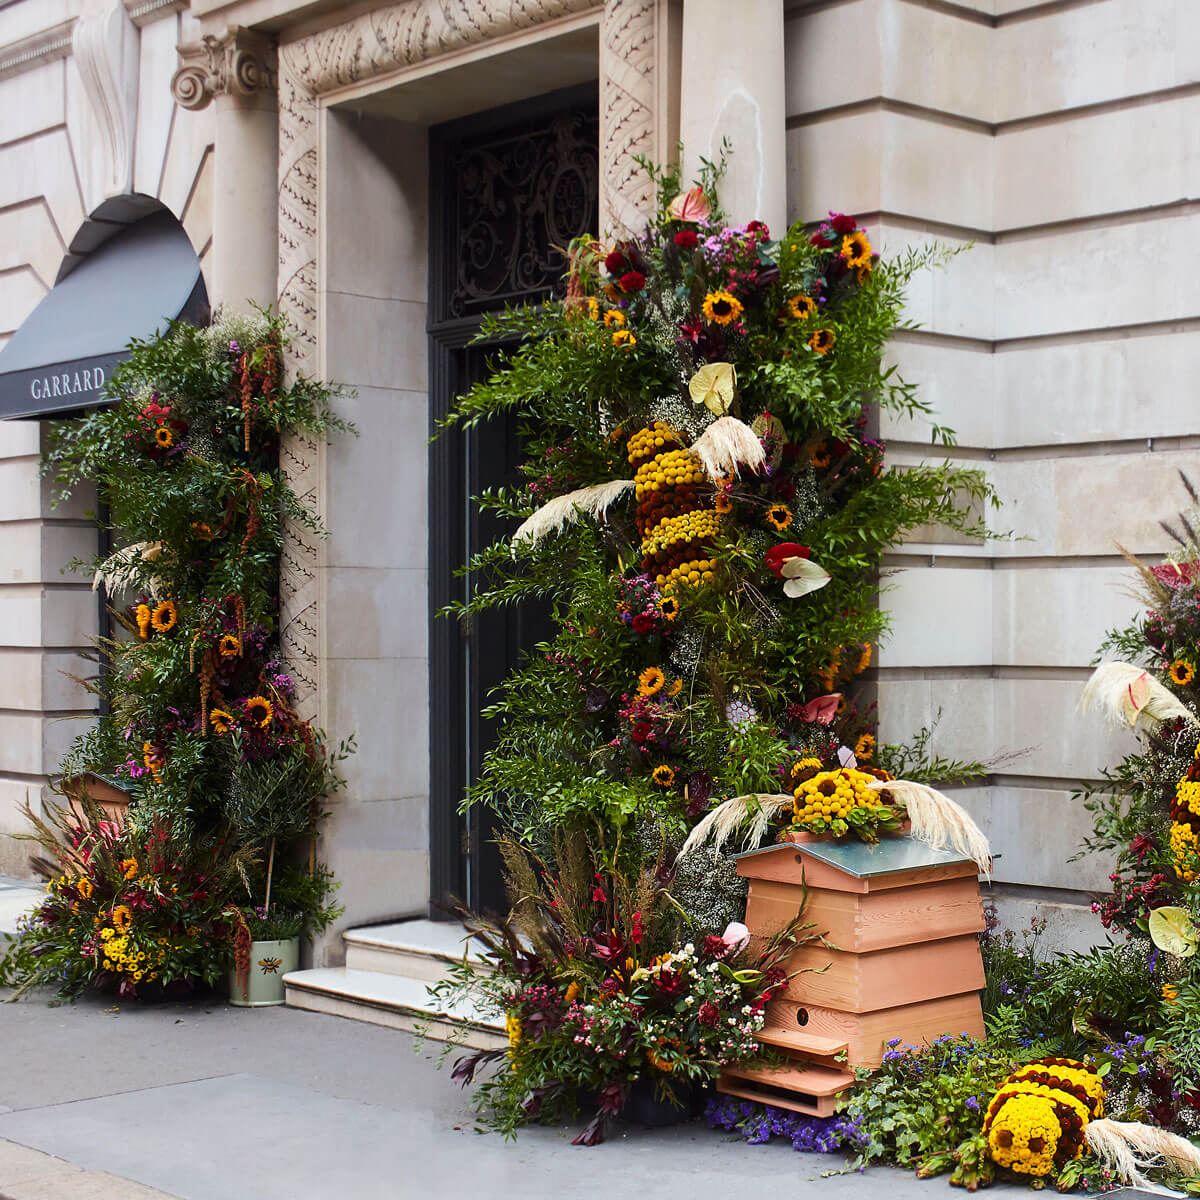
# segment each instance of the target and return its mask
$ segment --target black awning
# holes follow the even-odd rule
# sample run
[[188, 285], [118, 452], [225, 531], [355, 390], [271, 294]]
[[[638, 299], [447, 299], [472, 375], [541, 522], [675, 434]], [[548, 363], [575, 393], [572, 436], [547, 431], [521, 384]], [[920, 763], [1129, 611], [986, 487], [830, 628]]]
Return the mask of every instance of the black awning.
[[104, 402], [104, 389], [114, 367], [128, 355], [125, 347], [131, 338], [147, 338], [179, 316], [203, 324], [208, 318], [207, 295], [198, 259], [183, 228], [169, 212], [162, 211], [137, 221], [92, 252], [46, 295], [0, 352], [0, 418], [60, 416]]

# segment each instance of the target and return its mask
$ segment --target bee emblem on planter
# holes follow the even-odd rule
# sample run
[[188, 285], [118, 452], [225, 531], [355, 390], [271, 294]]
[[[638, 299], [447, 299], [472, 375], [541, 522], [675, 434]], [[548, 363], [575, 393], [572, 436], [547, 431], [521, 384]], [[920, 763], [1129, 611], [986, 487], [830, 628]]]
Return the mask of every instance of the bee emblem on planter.
[[266, 958], [258, 960], [258, 964], [264, 974], [276, 974], [282, 964], [282, 958]]

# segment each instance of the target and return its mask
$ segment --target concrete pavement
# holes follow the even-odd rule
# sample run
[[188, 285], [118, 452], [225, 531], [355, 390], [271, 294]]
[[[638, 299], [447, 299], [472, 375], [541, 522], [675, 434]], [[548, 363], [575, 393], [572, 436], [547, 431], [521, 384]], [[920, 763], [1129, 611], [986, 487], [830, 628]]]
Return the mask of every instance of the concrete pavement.
[[[671, 1196], [685, 1187], [690, 1200], [758, 1200], [785, 1187], [787, 1194], [841, 1200], [887, 1193], [889, 1200], [949, 1197], [946, 1180], [924, 1182], [888, 1169], [819, 1178], [842, 1163], [830, 1157], [798, 1154], [785, 1144], [751, 1147], [698, 1123], [655, 1131], [626, 1128], [595, 1150], [570, 1146], [575, 1129], [531, 1128], [513, 1142], [477, 1133], [467, 1097], [436, 1064], [441, 1047], [380, 1027], [290, 1009], [236, 1010], [220, 1001], [121, 1006], [95, 997], [52, 1008], [35, 996], [0, 1008], [0, 1139], [15, 1145], [0, 1148], [0, 1199], [18, 1200], [147, 1200], [162, 1193], [185, 1200], [390, 1200], [437, 1196], [438, 1200], [568, 1200], [622, 1195]], [[55, 1159], [22, 1158], [30, 1149]], [[34, 1188], [39, 1163], [46, 1179]]]

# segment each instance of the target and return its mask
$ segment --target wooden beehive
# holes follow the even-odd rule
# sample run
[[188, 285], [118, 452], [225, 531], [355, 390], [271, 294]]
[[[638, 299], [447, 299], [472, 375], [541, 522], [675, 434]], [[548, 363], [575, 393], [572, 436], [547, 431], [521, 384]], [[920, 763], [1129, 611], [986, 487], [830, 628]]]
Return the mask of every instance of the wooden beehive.
[[746, 923], [755, 939], [764, 940], [796, 917], [807, 885], [806, 921], [812, 921], [834, 949], [815, 944], [798, 948], [785, 964], [789, 973], [809, 968], [768, 1004], [766, 1025], [758, 1039], [795, 1063], [771, 1069], [733, 1068], [721, 1074], [720, 1091], [818, 1116], [832, 1113], [837, 1093], [854, 1081], [853, 1068], [879, 1066], [890, 1039], [917, 1046], [943, 1034], [985, 1034], [978, 992], [985, 977], [976, 935], [985, 927], [976, 864], [951, 852], [936, 851], [903, 835], [876, 843], [822, 841], [800, 833], [785, 842], [739, 856], [738, 873], [750, 880]]

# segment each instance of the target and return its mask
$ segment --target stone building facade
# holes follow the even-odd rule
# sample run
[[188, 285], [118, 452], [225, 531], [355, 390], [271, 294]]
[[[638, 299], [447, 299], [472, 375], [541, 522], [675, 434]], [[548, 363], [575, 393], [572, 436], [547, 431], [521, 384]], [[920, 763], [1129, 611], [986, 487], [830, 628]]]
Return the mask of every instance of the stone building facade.
[[[944, 755], [995, 760], [986, 784], [959, 793], [989, 830], [999, 857], [996, 891], [1014, 917], [1048, 905], [1081, 931], [1088, 893], [1105, 888], [1106, 863], [1068, 863], [1087, 822], [1070, 791], [1123, 750], [1112, 734], [1075, 716], [1077, 694], [1104, 630], [1132, 613], [1116, 543], [1149, 554], [1165, 548], [1156, 523], [1179, 499], [1173, 471], [1198, 465], [1186, 370], [1200, 309], [1185, 247], [1198, 218], [1191, 173], [1200, 168], [1193, 108], [1200, 103], [1200, 11], [1188, 0], [528, 0], [409, 0], [376, 6], [307, 0], [0, 0], [0, 346], [65, 271], [138, 212], [166, 208], [185, 228], [215, 303], [278, 302], [291, 323], [297, 367], [353, 387], [345, 409], [363, 435], [326, 447], [295, 441], [285, 447], [286, 469], [331, 530], [323, 542], [293, 530], [282, 577], [286, 649], [304, 689], [304, 705], [336, 739], [354, 730], [361, 748], [325, 835], [325, 855], [342, 880], [349, 925], [426, 912], [439, 812], [431, 813], [430, 686], [440, 667], [428, 620], [430, 530], [444, 515], [429, 486], [430, 340], [430, 128], [563, 89], [593, 86], [599, 105], [597, 201], [602, 228], [635, 227], [650, 195], [633, 155], [711, 154], [726, 134], [735, 145], [727, 201], [739, 219], [816, 220], [833, 207], [855, 214], [887, 252], [931, 240], [971, 249], [917, 284], [893, 356], [960, 438], [953, 456], [988, 473], [1006, 505], [990, 519], [1009, 535], [986, 545], [914, 540], [888, 558], [893, 637], [877, 658], [884, 737], [906, 738], [940, 714], [932, 744]], [[61, 570], [95, 544], [84, 501], [53, 511], [37, 468], [43, 425], [0, 421], [0, 831], [19, 827], [18, 804], [38, 798], [88, 699], [68, 678], [95, 628], [97, 605], [88, 583]], [[915, 424], [884, 428], [894, 462], [929, 454], [928, 431]], [[0, 871], [21, 872], [19, 850], [0, 845]], [[338, 962], [339, 941], [316, 947], [317, 961]]]

